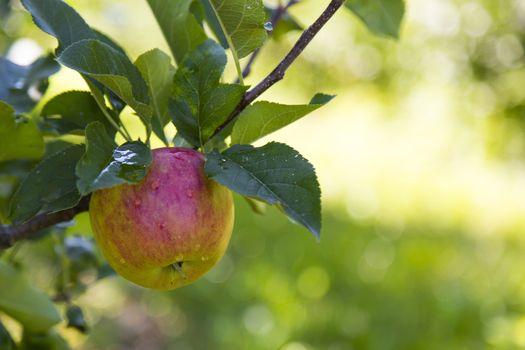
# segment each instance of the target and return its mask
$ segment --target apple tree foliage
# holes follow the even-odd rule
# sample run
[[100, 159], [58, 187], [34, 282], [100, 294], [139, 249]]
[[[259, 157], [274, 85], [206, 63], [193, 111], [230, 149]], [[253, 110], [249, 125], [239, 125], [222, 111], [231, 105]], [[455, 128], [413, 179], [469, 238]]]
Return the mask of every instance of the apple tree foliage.
[[[146, 175], [151, 162], [150, 137], [154, 134], [167, 146], [192, 147], [206, 154], [205, 173], [211, 178], [243, 196], [257, 209], [263, 203], [277, 206], [289, 217], [319, 238], [321, 229], [321, 193], [313, 165], [290, 146], [275, 141], [259, 147], [250, 144], [309, 114], [330, 101], [334, 97], [319, 93], [304, 105], [285, 105], [275, 101], [244, 102], [250, 87], [244, 85], [240, 59], [257, 53], [271, 37], [278, 39], [290, 32], [305, 29], [283, 8], [266, 7], [262, 0], [146, 0], [170, 48], [169, 54], [155, 48], [132, 60], [118, 43], [89, 25], [72, 7], [62, 0], [21, 0], [22, 4], [38, 28], [57, 39], [57, 49], [27, 66], [20, 66], [0, 56], [0, 184], [4, 190], [0, 193], [0, 220], [5, 227], [30, 226], [35, 216], [74, 210], [93, 191], [126, 183], [139, 183]], [[24, 329], [22, 343], [16, 344], [0, 322], [0, 349], [30, 348], [61, 349], [69, 347], [52, 327], [62, 321], [57, 307], [45, 293], [34, 288], [12, 264], [0, 262], [0, 310], [20, 323]], [[39, 231], [37, 238], [52, 231], [58, 232], [55, 250], [65, 261], [56, 290], [55, 302], [65, 302], [68, 325], [82, 331], [86, 330], [82, 310], [71, 302], [71, 295], [83, 289], [69, 290], [79, 272], [87, 266], [97, 266], [99, 279], [111, 274], [107, 265], [97, 258], [92, 240], [81, 237], [64, 237], [62, 224]], [[404, 10], [403, 0], [348, 0], [344, 5], [373, 32], [384, 36], [397, 37]], [[38, 102], [46, 92], [50, 76], [58, 72], [61, 66], [77, 71], [87, 83], [90, 91], [65, 91], [51, 98], [41, 107]], [[134, 139], [121, 120], [121, 113], [127, 105], [145, 127], [145, 139]], [[233, 64], [238, 74], [237, 82], [225, 82], [224, 73], [227, 64]], [[9, 1], [0, 0], [0, 22], [10, 15]], [[169, 139], [163, 130], [171, 122], [178, 131], [174, 139]], [[115, 143], [117, 133], [126, 141], [122, 144]], [[226, 60], [228, 51], [234, 62]], [[72, 143], [70, 135], [80, 142]]]

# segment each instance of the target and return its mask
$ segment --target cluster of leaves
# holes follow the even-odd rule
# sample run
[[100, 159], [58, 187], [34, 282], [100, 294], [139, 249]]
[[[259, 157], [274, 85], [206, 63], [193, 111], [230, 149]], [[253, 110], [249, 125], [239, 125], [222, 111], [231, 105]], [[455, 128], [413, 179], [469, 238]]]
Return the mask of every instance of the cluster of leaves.
[[[265, 7], [261, 0], [147, 0], [170, 48], [171, 56], [157, 49], [146, 52], [132, 62], [123, 48], [106, 35], [89, 26], [75, 10], [61, 0], [21, 0], [39, 28], [57, 39], [58, 46], [54, 54], [43, 57], [29, 66], [19, 66], [0, 56], [0, 165], [4, 176], [15, 179], [24, 176], [10, 197], [9, 208], [0, 200], [1, 220], [18, 224], [26, 222], [38, 214], [56, 212], [76, 206], [82, 198], [97, 190], [123, 184], [134, 184], [143, 180], [151, 163], [150, 137], [153, 133], [167, 146], [192, 147], [206, 154], [205, 172], [208, 176], [242, 195], [257, 209], [262, 202], [278, 206], [292, 220], [304, 226], [319, 238], [321, 227], [321, 210], [320, 191], [314, 168], [306, 159], [288, 145], [272, 142], [260, 147], [251, 146], [254, 142], [316, 110], [331, 100], [333, 96], [318, 94], [306, 105], [288, 105], [264, 101], [256, 102], [241, 110], [237, 110], [248, 88], [243, 82], [239, 60], [251, 54], [265, 43], [270, 28], [268, 20], [276, 10]], [[20, 321], [26, 330], [28, 343], [34, 334], [46, 334], [46, 341], [61, 342], [49, 329], [61, 319], [49, 299], [29, 285], [10, 265], [1, 264], [0, 281], [12, 281], [13, 288], [0, 295], [0, 310]], [[82, 284], [79, 277], [84, 269], [95, 266], [99, 271], [106, 266], [97, 259], [90, 240], [60, 237], [59, 241], [65, 261], [57, 291], [65, 295]], [[353, 1], [346, 4], [375, 32], [397, 37], [403, 9], [402, 1], [380, 1], [377, 8], [364, 1]], [[49, 76], [57, 72], [61, 65], [77, 71], [87, 83], [90, 91], [66, 91], [50, 99], [38, 112], [38, 118], [30, 119], [22, 114], [32, 111], [47, 89]], [[121, 113], [127, 105], [144, 124], [146, 139], [133, 139], [121, 119]], [[286, 13], [275, 29], [276, 39], [290, 31], [303, 29], [294, 18]], [[241, 83], [224, 83], [223, 75], [227, 62], [226, 50], [230, 50]], [[82, 313], [78, 307], [68, 304], [67, 316], [71, 326], [85, 331]], [[174, 124], [178, 135], [172, 140], [168, 139], [163, 129], [170, 123]], [[0, 345], [13, 343], [0, 324]], [[64, 142], [64, 136], [74, 135], [79, 143]], [[127, 141], [120, 145], [115, 142], [117, 132]], [[32, 321], [27, 319], [30, 310]]]

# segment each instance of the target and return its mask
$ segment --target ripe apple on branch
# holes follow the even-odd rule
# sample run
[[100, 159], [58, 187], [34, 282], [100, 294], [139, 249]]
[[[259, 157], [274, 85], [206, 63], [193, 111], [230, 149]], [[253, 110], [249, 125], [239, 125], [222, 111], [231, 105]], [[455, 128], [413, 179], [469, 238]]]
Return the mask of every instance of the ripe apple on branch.
[[[280, 21], [293, 21], [286, 11], [300, 1], [292, 0], [273, 9], [266, 8], [261, 0], [147, 0], [171, 51], [171, 56], [157, 49], [146, 52], [132, 62], [122, 47], [104, 34], [90, 27], [74, 9], [61, 0], [21, 0], [39, 28], [57, 39], [59, 45], [53, 55], [20, 72], [19, 82], [32, 77], [31, 72], [45, 69], [44, 80], [59, 69], [56, 63], [77, 71], [86, 82], [90, 91], [68, 91], [54, 97], [42, 107], [40, 125], [17, 126], [15, 119], [34, 107], [34, 103], [0, 90], [0, 115], [12, 132], [4, 134], [4, 142], [17, 145], [0, 153], [1, 161], [24, 158], [42, 159], [27, 175], [11, 198], [9, 218], [12, 224], [0, 226], [0, 247], [7, 248], [45, 228], [71, 219], [80, 212], [89, 210], [93, 232], [98, 246], [110, 264], [120, 275], [142, 286], [161, 289], [177, 288], [194, 281], [217, 263], [226, 250], [232, 232], [234, 212], [231, 190], [251, 201], [259, 201], [278, 206], [292, 221], [302, 225], [319, 238], [321, 229], [321, 194], [314, 167], [290, 146], [274, 142], [258, 147], [251, 146], [253, 142], [311, 113], [331, 100], [333, 96], [317, 94], [307, 104], [291, 105], [255, 100], [285, 76], [286, 71], [345, 1], [332, 0], [313, 24], [304, 30], [289, 52], [259, 84], [250, 88], [243, 83], [270, 31], [279, 28]], [[379, 9], [362, 0], [346, 4], [373, 32], [396, 37], [404, 8], [401, 0], [390, 1]], [[129, 106], [145, 127], [146, 140], [134, 138], [120, 118], [124, 106]], [[228, 84], [222, 81], [227, 62], [226, 50], [230, 50], [237, 73], [236, 83]], [[83, 143], [76, 144], [59, 141], [61, 135], [82, 135]], [[174, 124], [178, 135], [172, 140], [168, 139], [163, 129], [170, 123]], [[149, 141], [154, 133], [167, 147], [152, 150]], [[23, 133], [36, 134], [37, 143], [24, 144]], [[284, 31], [303, 29], [296, 22], [288, 25]], [[126, 141], [120, 145], [115, 142], [117, 133]], [[240, 59], [251, 56], [242, 70]], [[22, 83], [22, 93], [30, 88]]]

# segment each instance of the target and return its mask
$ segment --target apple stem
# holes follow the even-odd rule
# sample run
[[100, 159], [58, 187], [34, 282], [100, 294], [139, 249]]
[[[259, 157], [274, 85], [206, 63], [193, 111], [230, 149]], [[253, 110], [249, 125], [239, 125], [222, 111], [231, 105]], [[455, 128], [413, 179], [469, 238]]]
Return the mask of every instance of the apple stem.
[[173, 269], [177, 271], [184, 279], [186, 279], [186, 275], [182, 269], [183, 262], [178, 262], [173, 264], [172, 265]]

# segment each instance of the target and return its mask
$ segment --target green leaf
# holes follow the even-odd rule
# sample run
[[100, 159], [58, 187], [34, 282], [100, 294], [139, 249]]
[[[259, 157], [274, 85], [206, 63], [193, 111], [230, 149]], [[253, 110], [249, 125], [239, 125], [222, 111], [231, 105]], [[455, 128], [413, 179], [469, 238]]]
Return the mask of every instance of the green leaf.
[[169, 145], [163, 130], [170, 120], [170, 116], [168, 112], [168, 106], [175, 73], [175, 68], [172, 66], [170, 57], [158, 49], [154, 49], [143, 54], [138, 58], [135, 64], [142, 74], [149, 87], [150, 99], [150, 106], [153, 110], [152, 125], [153, 130], [158, 137], [167, 145]]
[[59, 53], [72, 44], [78, 41], [86, 39], [96, 39], [97, 35], [87, 24], [77, 12], [62, 0], [22, 0], [23, 6], [32, 14], [35, 24], [45, 32], [55, 37], [59, 42]]
[[[215, 14], [220, 24], [220, 28], [221, 32], [218, 32], [217, 26], [212, 26], [219, 38], [224, 35], [230, 39], [229, 43], [239, 58], [243, 58], [258, 48], [262, 46], [267, 37], [267, 33], [263, 25], [267, 22], [267, 15], [262, 0], [203, 0], [205, 6], [212, 6]], [[208, 18], [210, 18], [210, 11], [208, 11]]]
[[77, 186], [79, 191], [84, 195], [100, 189], [107, 188], [126, 183], [139, 183], [146, 175], [149, 167], [152, 161], [151, 151], [146, 145], [141, 142], [129, 142], [121, 146], [117, 147], [114, 141], [107, 133], [104, 126], [99, 122], [95, 122], [88, 125], [86, 129], [86, 151], [78, 163], [76, 168], [76, 172], [78, 176]]
[[33, 333], [24, 328], [21, 344], [21, 350], [72, 350], [67, 342], [56, 330], [52, 329], [45, 333], [41, 333], [39, 332]]
[[102, 122], [109, 130], [113, 130], [110, 124], [101, 110], [91, 93], [87, 91], [68, 91], [56, 96], [49, 101], [47, 103], [42, 110], [41, 114], [45, 122], [44, 128], [48, 130], [52, 130], [60, 134], [70, 134], [70, 133], [83, 135], [85, 127], [90, 123], [96, 121]]
[[16, 345], [10, 334], [3, 324], [0, 321], [0, 349], [7, 350], [16, 350]]
[[0, 162], [17, 159], [38, 159], [43, 155], [44, 149], [44, 144], [42, 135], [33, 122], [24, 118], [17, 118], [14, 114], [14, 109], [4, 102], [0, 101]]
[[84, 153], [84, 145], [75, 145], [63, 149], [43, 159], [26, 177], [21, 183], [11, 199], [10, 208], [10, 217], [16, 222], [22, 222], [27, 220], [41, 211], [47, 213], [54, 212], [70, 208], [76, 205], [81, 197], [76, 188], [76, 181], [75, 168], [76, 164]]
[[205, 169], [208, 176], [228, 188], [245, 196], [257, 198], [271, 204], [279, 205], [291, 219], [303, 225], [319, 239], [321, 226], [321, 215], [320, 188], [313, 166], [296, 151], [290, 147], [284, 144], [273, 142], [258, 148], [247, 145], [235, 145], [222, 153], [215, 151], [208, 154]]
[[132, 64], [128, 57], [124, 55], [107, 44], [97, 40], [83, 40], [73, 44], [66, 48], [58, 58], [59, 63], [80, 73], [95, 79], [110, 89], [131, 107], [135, 110], [145, 125], [149, 127], [150, 121], [151, 110], [149, 107], [148, 88], [138, 69]]
[[405, 12], [405, 5], [403, 0], [348, 0], [345, 5], [361, 19], [373, 33], [384, 35], [396, 38], [399, 37], [400, 26]]
[[334, 96], [323, 95], [319, 94], [314, 97], [311, 104], [307, 105], [284, 105], [265, 101], [257, 102], [247, 107], [239, 116], [233, 128], [232, 135], [232, 143], [239, 144], [249, 144], [275, 131], [276, 131], [314, 111], [322, 106], [330, 100]]
[[[45, 0], [41, 1], [29, 0], [23, 0], [24, 5], [32, 15], [37, 25], [43, 30], [53, 36], [58, 40], [59, 44], [58, 54], [62, 53], [66, 48], [79, 41], [90, 39], [97, 39], [110, 47], [116, 51], [122, 56], [126, 57], [124, 50], [111, 39], [104, 34], [89, 27], [86, 23], [74, 9], [60, 0]], [[112, 91], [87, 75], [83, 75], [100, 107], [106, 109], [105, 103], [101, 103], [101, 98], [103, 102], [103, 94], [107, 95], [110, 101], [119, 113], [125, 106], [120, 98]]]
[[191, 6], [194, 0], [148, 0], [148, 3], [161, 29], [175, 59], [178, 63], [182, 62], [187, 53], [191, 52], [202, 43], [207, 40], [207, 36], [204, 30], [195, 17], [191, 12]]
[[61, 321], [61, 317], [51, 300], [42, 292], [33, 287], [23, 276], [22, 274], [11, 266], [4, 263], [0, 262], [0, 280], [4, 287], [0, 289], [0, 310], [20, 322], [24, 328], [33, 332], [45, 332], [53, 326]]
[[30, 65], [26, 66], [20, 66], [0, 56], [0, 99], [8, 103], [14, 107], [17, 113], [30, 112], [45, 93], [48, 87], [48, 77], [59, 71], [60, 67], [51, 56], [47, 56], [38, 59]]
[[187, 56], [175, 75], [173, 100], [170, 106], [170, 110], [175, 124], [179, 133], [194, 146], [200, 147], [210, 138], [216, 128], [224, 122], [235, 108], [242, 98], [247, 88], [237, 84], [220, 84], [220, 78], [226, 64], [226, 56], [222, 47], [213, 41], [209, 40]]

